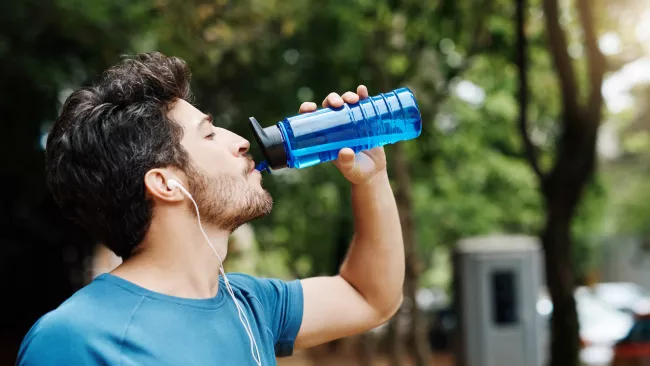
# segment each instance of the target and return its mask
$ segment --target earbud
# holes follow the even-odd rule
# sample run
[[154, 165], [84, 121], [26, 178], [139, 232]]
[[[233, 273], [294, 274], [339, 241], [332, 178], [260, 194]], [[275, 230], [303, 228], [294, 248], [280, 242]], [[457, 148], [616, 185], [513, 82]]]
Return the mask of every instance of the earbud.
[[176, 188], [180, 186], [180, 183], [173, 179], [169, 179], [167, 182], [167, 187], [170, 189]]
[[167, 182], [167, 187], [170, 189], [179, 188], [183, 194], [184, 194], [189, 197], [192, 197], [190, 193], [182, 186], [182, 184], [177, 181], [173, 179], [169, 179]]

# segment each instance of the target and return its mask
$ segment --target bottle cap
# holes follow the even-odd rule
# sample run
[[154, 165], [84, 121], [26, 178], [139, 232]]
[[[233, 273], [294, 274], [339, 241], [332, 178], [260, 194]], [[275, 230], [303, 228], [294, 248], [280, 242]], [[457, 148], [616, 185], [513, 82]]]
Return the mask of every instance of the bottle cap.
[[264, 128], [263, 129], [254, 117], [249, 118], [249, 123], [256, 141], [259, 146], [271, 169], [279, 169], [287, 167], [287, 155], [284, 146], [284, 142], [279, 128], [275, 125]]

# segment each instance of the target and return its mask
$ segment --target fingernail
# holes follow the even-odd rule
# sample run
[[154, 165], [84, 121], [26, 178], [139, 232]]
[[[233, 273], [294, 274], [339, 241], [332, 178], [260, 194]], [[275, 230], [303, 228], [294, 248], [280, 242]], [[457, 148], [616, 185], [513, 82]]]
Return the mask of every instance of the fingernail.
[[334, 97], [333, 100], [334, 103], [343, 103], [343, 100], [339, 97]]

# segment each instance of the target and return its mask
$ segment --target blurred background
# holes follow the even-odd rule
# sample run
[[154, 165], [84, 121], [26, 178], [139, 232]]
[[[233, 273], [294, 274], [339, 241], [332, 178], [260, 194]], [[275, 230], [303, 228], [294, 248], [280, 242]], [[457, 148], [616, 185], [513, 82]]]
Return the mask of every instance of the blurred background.
[[[284, 0], [23, 0], [3, 2], [0, 18], [0, 294], [0, 365], [12, 365], [23, 337], [37, 318], [55, 307], [98, 274], [112, 269], [121, 261], [61, 216], [44, 184], [44, 143], [61, 104], [73, 89], [94, 81], [123, 55], [155, 50], [187, 60], [193, 72], [193, 89], [199, 109], [214, 114], [216, 124], [252, 139], [247, 120], [252, 115], [265, 127], [295, 113], [303, 101], [321, 102], [328, 92], [354, 90], [359, 83], [367, 85], [371, 96], [407, 85], [417, 94], [424, 127], [420, 138], [387, 147], [390, 175], [400, 210], [407, 257], [405, 300], [401, 310], [390, 322], [367, 333], [308, 350], [278, 361], [280, 365], [571, 365], [640, 365], [650, 354], [650, 255], [650, 107], [650, 1], [616, 0]], [[276, 200], [273, 214], [239, 228], [233, 235], [227, 270], [288, 279], [335, 273], [346, 252], [353, 228], [348, 185], [331, 163], [303, 169], [275, 171], [263, 181]], [[470, 272], [472, 268], [501, 268], [489, 276]], [[478, 267], [461, 258], [475, 258]]]

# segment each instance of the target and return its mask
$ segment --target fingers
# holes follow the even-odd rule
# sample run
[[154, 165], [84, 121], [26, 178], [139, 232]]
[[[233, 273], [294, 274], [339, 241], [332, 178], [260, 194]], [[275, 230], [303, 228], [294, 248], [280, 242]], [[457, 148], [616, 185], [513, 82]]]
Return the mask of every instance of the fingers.
[[338, 158], [336, 164], [341, 171], [345, 173], [350, 171], [354, 168], [355, 162], [355, 154], [353, 150], [349, 148], [344, 148], [339, 151]]
[[359, 85], [357, 89], [357, 94], [360, 99], [364, 99], [369, 97], [369, 94], [366, 86], [364, 85]]
[[354, 104], [358, 102], [359, 100], [359, 96], [356, 94], [352, 92], [348, 91], [342, 95], [342, 98], [344, 102], [350, 104]]
[[[363, 85], [359, 85], [357, 89], [357, 93], [349, 91], [340, 96], [336, 93], [332, 92], [323, 100], [322, 105], [323, 108], [330, 107], [336, 108], [341, 107], [343, 103], [354, 104], [359, 102], [359, 100], [364, 99], [370, 97], [367, 88]], [[307, 103], [303, 103], [301, 107], [301, 112], [303, 107]]]
[[343, 148], [339, 151], [338, 158], [340, 160], [345, 161], [354, 160], [355, 156], [355, 155], [354, 151], [350, 148]]
[[343, 105], [343, 101], [340, 96], [336, 93], [332, 92], [323, 100], [322, 104], [323, 108], [330, 107], [332, 107], [337, 108], [342, 106]]
[[310, 102], [306, 102], [302, 103], [299, 109], [299, 113], [306, 113], [314, 111], [318, 108], [317, 107], [316, 103]]

